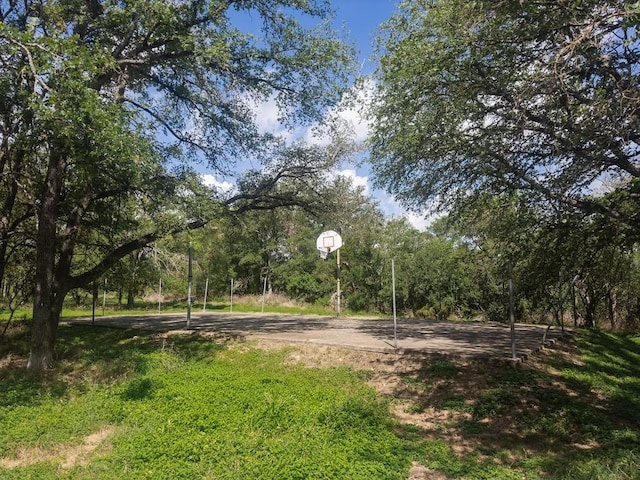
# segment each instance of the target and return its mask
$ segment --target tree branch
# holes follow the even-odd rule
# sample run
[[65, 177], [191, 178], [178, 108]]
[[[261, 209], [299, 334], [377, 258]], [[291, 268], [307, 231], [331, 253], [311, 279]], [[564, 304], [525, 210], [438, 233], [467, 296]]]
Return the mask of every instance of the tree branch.
[[597, 213], [607, 217], [628, 222], [620, 213], [597, 202], [586, 199], [577, 199], [556, 191], [542, 184], [526, 173], [514, 165], [505, 158], [493, 152], [486, 152], [499, 162], [509, 172], [519, 179], [532, 190], [541, 194], [550, 200], [556, 201], [581, 211], [588, 214]]
[[145, 247], [166, 236], [201, 228], [209, 223], [204, 219], [195, 219], [190, 221], [184, 226], [176, 227], [168, 232], [163, 233], [159, 231], [152, 232], [130, 241], [114, 249], [106, 255], [104, 257], [101, 262], [86, 272], [70, 278], [68, 284], [70, 289], [78, 288], [88, 285], [102, 276], [120, 260], [130, 253]]
[[[51, 89], [41, 78], [38, 73], [30, 50], [27, 45], [12, 38], [4, 35], [2, 37], [17, 46], [24, 51], [27, 58], [30, 69], [33, 77], [35, 81], [34, 86], [34, 93], [36, 93], [36, 85], [40, 85], [45, 91], [51, 91]], [[36, 47], [41, 48], [39, 45], [35, 45]]]

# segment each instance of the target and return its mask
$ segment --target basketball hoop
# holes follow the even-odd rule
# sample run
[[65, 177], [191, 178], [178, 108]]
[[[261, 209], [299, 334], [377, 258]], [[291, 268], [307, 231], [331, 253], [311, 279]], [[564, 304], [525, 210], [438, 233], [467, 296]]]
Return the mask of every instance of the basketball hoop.
[[320, 235], [317, 239], [316, 245], [318, 250], [320, 251], [320, 255], [323, 260], [333, 251], [337, 250], [342, 247], [342, 239], [340, 235], [334, 231], [330, 230], [322, 233]]
[[337, 289], [336, 296], [337, 300], [336, 304], [337, 308], [337, 316], [340, 317], [340, 299], [341, 295], [340, 280], [340, 249], [343, 245], [341, 236], [335, 231], [330, 230], [322, 233], [320, 235], [317, 239], [316, 245], [322, 259], [325, 260], [332, 251], [336, 250], [336, 279]]

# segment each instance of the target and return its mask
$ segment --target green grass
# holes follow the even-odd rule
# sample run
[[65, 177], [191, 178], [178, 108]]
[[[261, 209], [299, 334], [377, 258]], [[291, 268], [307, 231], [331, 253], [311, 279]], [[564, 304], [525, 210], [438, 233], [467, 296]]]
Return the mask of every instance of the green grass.
[[[144, 313], [181, 313], [187, 311], [187, 301], [171, 301], [163, 302], [160, 311], [156, 302], [136, 302], [133, 308], [127, 309], [110, 299], [105, 306], [104, 315], [138, 315]], [[265, 303], [264, 312], [271, 313], [320, 315], [332, 316], [336, 314], [335, 310], [326, 306], [317, 304], [308, 304], [292, 302], [281, 302], [278, 296], [275, 300]], [[254, 313], [263, 311], [260, 296], [239, 297], [233, 305], [232, 311], [238, 313]], [[93, 310], [90, 302], [82, 307], [66, 301], [62, 314], [63, 318], [91, 317]], [[205, 312], [209, 313], [216, 312], [231, 312], [231, 306], [228, 302], [222, 299], [207, 302]], [[32, 310], [30, 306], [23, 306], [15, 311], [13, 318], [17, 320], [25, 320], [31, 318]], [[0, 330], [3, 326], [2, 323], [10, 318], [10, 310], [0, 306]], [[343, 308], [342, 315], [347, 316], [372, 316], [372, 313], [355, 312]], [[203, 303], [194, 302], [192, 306], [192, 313], [203, 313]], [[100, 300], [96, 306], [95, 313], [96, 317], [103, 316], [102, 301]]]
[[[410, 386], [420, 383], [434, 386], [430, 391], [419, 385], [404, 395], [411, 403], [406, 412], [419, 414], [433, 408], [438, 412], [449, 412], [449, 419], [433, 429], [448, 433], [444, 438], [428, 442], [427, 455], [419, 460], [424, 465], [444, 473], [450, 478], [487, 479], [507, 479], [511, 478], [581, 480], [630, 480], [640, 478], [640, 336], [620, 336], [594, 331], [576, 333], [575, 346], [561, 345], [547, 355], [543, 366], [525, 364], [515, 367], [484, 362], [456, 362], [435, 359], [417, 372], [412, 372], [403, 385]], [[463, 443], [464, 454], [454, 454], [453, 446]], [[447, 442], [451, 437], [464, 439]], [[567, 350], [573, 355], [560, 355]]]
[[[34, 451], [37, 461], [13, 468], [0, 468], [0, 479], [52, 478], [131, 479], [141, 478], [272, 479], [278, 478], [375, 479], [404, 479], [409, 466], [412, 443], [405, 439], [388, 413], [388, 405], [363, 383], [362, 376], [348, 368], [313, 369], [284, 365], [284, 350], [270, 354], [259, 350], [230, 349], [198, 337], [173, 337], [163, 341], [139, 332], [61, 326], [59, 369], [43, 378], [32, 378], [23, 370], [0, 370], [0, 458], [20, 458], [20, 452]], [[89, 460], [63, 468], [65, 453], [93, 433], [105, 430], [111, 432], [102, 447], [89, 454]]]
[[[400, 379], [398, 390], [390, 396], [379, 395], [365, 382], [372, 377], [348, 368], [308, 368], [287, 363], [288, 348], [268, 352], [243, 344], [221, 344], [195, 335], [160, 337], [141, 332], [64, 325], [60, 327], [56, 370], [37, 377], [18, 366], [0, 368], [0, 479], [406, 479], [413, 460], [451, 479], [491, 479], [632, 480], [640, 474], [640, 336], [619, 336], [598, 332], [579, 332], [571, 343], [562, 344], [540, 357], [545, 361], [517, 366], [431, 357]], [[11, 328], [8, 342], [0, 343], [0, 360], [24, 358], [28, 349], [28, 331], [21, 321]], [[432, 412], [450, 412], [431, 427], [398, 423], [390, 413], [390, 406], [403, 399], [410, 401], [405, 411], [419, 420]], [[90, 448], [82, 447], [93, 434], [102, 433], [101, 441]]]

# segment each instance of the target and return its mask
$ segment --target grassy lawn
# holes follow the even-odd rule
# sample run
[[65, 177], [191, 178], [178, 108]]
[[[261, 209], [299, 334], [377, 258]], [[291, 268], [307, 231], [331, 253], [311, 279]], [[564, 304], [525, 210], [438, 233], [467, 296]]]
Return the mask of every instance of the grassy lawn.
[[[101, 297], [95, 307], [96, 319], [103, 315], [132, 315], [160, 313], [182, 313], [187, 311], [187, 300], [167, 301], [163, 302], [159, 310], [157, 302], [141, 301], [136, 302], [133, 309], [127, 309], [124, 305], [118, 305], [113, 297], [109, 297], [103, 314]], [[257, 295], [236, 296], [232, 307], [228, 299], [221, 298], [209, 300], [205, 306], [202, 302], [194, 302], [191, 309], [194, 314], [202, 313], [204, 308], [204, 313], [219, 312], [254, 313], [262, 311], [262, 297]], [[300, 314], [308, 314], [332, 316], [336, 314], [335, 310], [325, 305], [296, 302], [278, 295], [267, 295], [263, 311], [269, 313]], [[83, 306], [74, 305], [73, 302], [67, 302], [62, 313], [62, 318], [89, 317], [94, 312], [89, 298]], [[13, 318], [17, 320], [24, 320], [30, 318], [32, 314], [32, 307], [27, 304], [14, 311]], [[0, 333], [4, 327], [3, 323], [9, 319], [11, 312], [7, 307], [0, 307]], [[346, 316], [376, 316], [368, 312], [356, 312], [343, 308], [341, 313]]]
[[408, 479], [412, 462], [419, 462], [430, 476], [413, 478], [454, 479], [637, 479], [640, 473], [640, 337], [624, 337], [595, 332], [580, 333], [525, 365], [514, 367], [487, 362], [432, 358], [414, 359], [390, 370], [388, 357], [385, 372], [341, 366], [319, 368], [289, 361], [297, 346], [264, 351], [252, 345], [196, 336], [159, 336], [128, 330], [67, 326], [60, 327], [57, 369], [40, 378], [29, 375], [24, 368], [28, 337], [24, 324], [17, 321], [0, 347], [0, 479]]
[[434, 359], [402, 375], [395, 392], [396, 412], [405, 422], [417, 424], [426, 443], [427, 453], [422, 459], [424, 465], [445, 474], [449, 478], [488, 479], [530, 479], [545, 478], [575, 480], [589, 479], [615, 480], [640, 478], [640, 336], [619, 336], [598, 332], [577, 332], [573, 338], [515, 368], [481, 361], [453, 361], [449, 359]]
[[[349, 369], [310, 369], [282, 364], [286, 349], [271, 354], [256, 349], [228, 348], [210, 340], [196, 337], [158, 338], [130, 331], [68, 327], [61, 327], [59, 370], [43, 379], [31, 378], [22, 369], [2, 368], [0, 390], [0, 458], [4, 458], [0, 479], [48, 478], [131, 478], [214, 479], [339, 478], [403, 478], [408, 468], [412, 443], [396, 432], [385, 401], [378, 398], [373, 389], [365, 385], [362, 374]], [[88, 452], [87, 439], [102, 438], [100, 445]], [[25, 353], [4, 351], [4, 355]]]

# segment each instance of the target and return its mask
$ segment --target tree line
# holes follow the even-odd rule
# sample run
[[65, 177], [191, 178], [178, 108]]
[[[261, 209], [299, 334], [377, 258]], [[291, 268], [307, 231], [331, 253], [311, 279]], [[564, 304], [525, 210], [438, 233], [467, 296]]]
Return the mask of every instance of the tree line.
[[472, 208], [440, 217], [426, 230], [419, 230], [403, 218], [387, 218], [374, 199], [346, 177], [338, 176], [328, 182], [327, 194], [339, 197], [338, 206], [329, 210], [310, 213], [298, 207], [265, 211], [252, 211], [241, 217], [230, 216], [210, 227], [160, 241], [153, 247], [126, 258], [108, 277], [109, 290], [127, 292], [129, 298], [156, 293], [161, 278], [165, 294], [184, 299], [187, 291], [187, 251], [192, 247], [194, 262], [194, 296], [202, 301], [206, 283], [209, 298], [228, 299], [232, 279], [235, 294], [261, 295], [264, 289], [299, 301], [335, 308], [336, 282], [336, 254], [322, 260], [316, 247], [316, 238], [324, 229], [340, 230], [344, 243], [341, 252], [341, 277], [342, 305], [353, 312], [392, 315], [392, 260], [395, 268], [397, 310], [401, 316], [439, 320], [508, 321], [508, 293], [509, 269], [515, 289], [517, 321], [573, 327], [579, 326], [631, 331], [637, 330], [640, 307], [640, 258], [637, 249], [614, 244], [598, 224], [586, 224], [582, 218], [559, 217], [556, 222], [545, 220], [518, 195], [477, 199]]

